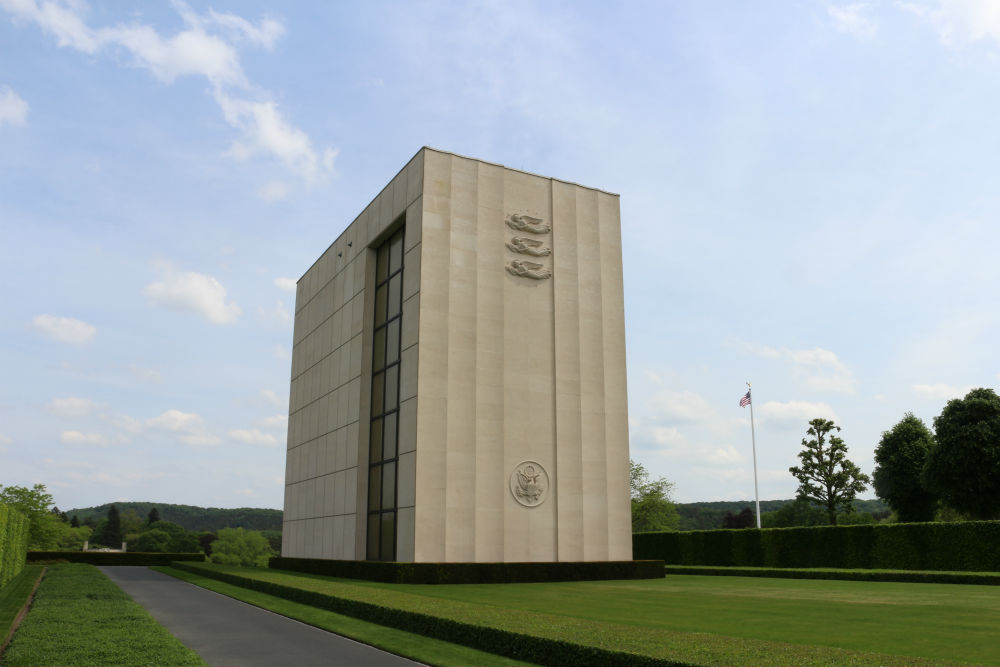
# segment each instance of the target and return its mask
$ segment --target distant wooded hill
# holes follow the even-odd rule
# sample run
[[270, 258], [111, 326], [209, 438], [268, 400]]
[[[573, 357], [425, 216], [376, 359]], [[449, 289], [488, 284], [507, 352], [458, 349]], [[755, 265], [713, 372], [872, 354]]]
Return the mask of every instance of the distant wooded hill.
[[[740, 501], [677, 503], [676, 506], [680, 519], [678, 530], [684, 531], [717, 529], [722, 527], [723, 519], [727, 513], [738, 514], [745, 508], [754, 509], [754, 501], [750, 500]], [[854, 507], [856, 512], [867, 512], [872, 513], [889, 511], [889, 507], [882, 500], [855, 500]], [[762, 516], [768, 512], [776, 511], [785, 505], [795, 502], [793, 498], [781, 500], [761, 500], [760, 507]]]
[[[152, 508], [157, 508], [161, 520], [173, 522], [190, 531], [217, 531], [222, 528], [230, 527], [257, 530], [282, 530], [282, 511], [275, 509], [251, 508], [211, 508], [174, 504], [146, 502], [115, 502], [120, 512], [133, 509], [141, 518], [146, 518]], [[66, 515], [71, 518], [76, 515], [81, 523], [92, 516], [97, 520], [105, 518], [112, 502], [101, 506], [67, 510]]]

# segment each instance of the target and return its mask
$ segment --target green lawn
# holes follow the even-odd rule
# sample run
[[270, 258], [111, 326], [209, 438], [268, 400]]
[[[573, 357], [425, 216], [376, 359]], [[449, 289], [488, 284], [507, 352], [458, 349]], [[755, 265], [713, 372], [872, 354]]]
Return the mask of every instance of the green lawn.
[[199, 656], [182, 644], [94, 566], [83, 564], [51, 564], [37, 592], [34, 602], [3, 657], [3, 666], [74, 666], [205, 665]]
[[0, 646], [8, 634], [11, 626], [30, 595], [35, 583], [43, 569], [43, 565], [35, 565], [29, 564], [0, 591]]
[[243, 570], [198, 564], [198, 568], [238, 574], [335, 596], [536, 636], [699, 665], [756, 664], [783, 665], [839, 665], [1000, 664], [1000, 593], [992, 586], [686, 576], [673, 576], [659, 580], [490, 585], [403, 585], [330, 578], [265, 570]]
[[390, 628], [233, 585], [169, 567], [154, 566], [153, 569], [248, 603], [384, 650], [432, 665], [475, 665], [483, 667], [506, 667], [527, 666], [531, 664], [401, 630]]

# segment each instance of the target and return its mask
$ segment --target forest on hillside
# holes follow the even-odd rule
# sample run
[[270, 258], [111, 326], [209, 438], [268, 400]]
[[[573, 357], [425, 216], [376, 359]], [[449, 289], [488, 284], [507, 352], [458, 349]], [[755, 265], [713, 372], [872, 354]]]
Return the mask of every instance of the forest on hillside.
[[208, 531], [215, 532], [223, 528], [241, 528], [261, 531], [282, 529], [282, 511], [276, 509], [254, 508], [207, 508], [187, 505], [146, 502], [120, 502], [103, 504], [99, 506], [66, 510], [65, 514], [70, 518], [75, 515], [82, 524], [90, 517], [98, 520], [105, 518], [112, 504], [116, 505], [121, 513], [132, 509], [139, 517], [146, 517], [153, 508], [157, 509], [161, 520], [175, 523], [189, 531]]

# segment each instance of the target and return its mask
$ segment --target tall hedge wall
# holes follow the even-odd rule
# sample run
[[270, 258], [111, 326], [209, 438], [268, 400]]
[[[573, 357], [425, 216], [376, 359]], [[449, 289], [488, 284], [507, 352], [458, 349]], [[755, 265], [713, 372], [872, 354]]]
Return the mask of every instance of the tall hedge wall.
[[27, 555], [28, 562], [64, 561], [109, 566], [130, 566], [169, 565], [176, 561], [190, 561], [203, 562], [206, 554], [199, 552], [182, 552], [178, 553], [142, 552], [64, 551], [30, 551]]
[[832, 568], [967, 571], [1000, 571], [1000, 521], [976, 521], [972, 522], [890, 524], [788, 528], [645, 533], [633, 534], [633, 557], [637, 559], [661, 559], [671, 565], [742, 566], [788, 568]]
[[29, 525], [28, 518], [8, 505], [0, 504], [0, 588], [4, 587], [9, 582], [23, 569], [26, 559]]

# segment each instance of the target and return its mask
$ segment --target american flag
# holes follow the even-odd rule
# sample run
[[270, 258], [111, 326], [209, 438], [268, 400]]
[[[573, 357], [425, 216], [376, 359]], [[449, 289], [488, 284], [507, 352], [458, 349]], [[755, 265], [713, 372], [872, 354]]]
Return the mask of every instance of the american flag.
[[741, 398], [739, 403], [740, 407], [745, 407], [751, 404], [751, 395], [749, 390], [745, 395]]

